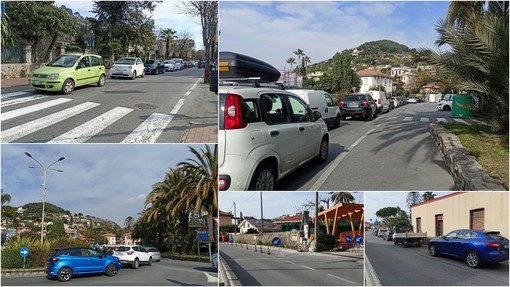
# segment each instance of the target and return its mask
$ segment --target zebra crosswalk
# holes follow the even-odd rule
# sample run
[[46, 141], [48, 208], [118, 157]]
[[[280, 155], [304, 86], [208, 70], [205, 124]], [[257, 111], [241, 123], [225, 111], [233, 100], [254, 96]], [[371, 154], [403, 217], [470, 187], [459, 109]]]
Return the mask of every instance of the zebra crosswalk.
[[454, 122], [469, 125], [477, 124], [486, 125], [486, 123], [482, 121], [474, 119], [449, 118], [449, 119], [444, 118], [440, 117], [426, 117], [418, 116], [414, 117], [410, 116], [393, 116], [386, 119], [393, 121], [413, 122], [428, 123], [450, 123]]
[[[141, 115], [139, 111], [135, 112], [134, 108], [118, 106], [110, 108], [105, 107], [100, 103], [89, 101], [83, 102], [70, 98], [62, 97], [55, 99], [48, 99], [47, 95], [36, 94], [32, 91], [17, 92], [2, 94], [0, 105], [2, 109], [0, 120], [2, 124], [1, 143], [22, 142], [27, 135], [31, 138], [38, 137], [42, 130], [52, 127], [50, 136], [48, 131], [40, 137], [42, 141], [37, 140], [37, 142], [57, 143], [83, 143], [89, 141], [95, 142], [94, 137], [106, 137], [101, 133], [107, 130], [112, 134], [124, 134], [124, 138], [116, 138], [115, 142], [128, 143], [155, 143], [161, 135], [168, 127], [181, 107], [184, 105], [185, 99], [180, 99], [168, 114], [155, 112]], [[69, 118], [72, 118], [73, 127], [69, 127]], [[56, 136], [54, 130], [61, 131]], [[139, 117], [145, 119], [140, 123]]]

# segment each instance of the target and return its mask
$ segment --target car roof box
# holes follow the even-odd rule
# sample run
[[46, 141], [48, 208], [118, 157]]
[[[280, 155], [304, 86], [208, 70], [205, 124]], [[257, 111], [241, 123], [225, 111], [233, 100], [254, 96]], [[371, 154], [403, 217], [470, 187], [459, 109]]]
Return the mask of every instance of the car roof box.
[[278, 81], [281, 75], [279, 71], [271, 65], [267, 63], [257, 59], [244, 55], [232, 52], [227, 52], [219, 51], [219, 75], [221, 80], [228, 79], [237, 79], [258, 78], [263, 81], [272, 82]]

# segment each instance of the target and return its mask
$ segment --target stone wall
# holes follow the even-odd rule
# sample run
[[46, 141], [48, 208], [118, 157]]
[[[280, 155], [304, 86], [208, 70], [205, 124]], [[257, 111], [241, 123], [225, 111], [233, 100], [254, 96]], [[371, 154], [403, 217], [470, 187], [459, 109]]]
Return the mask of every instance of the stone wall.
[[2, 64], [1, 67], [1, 79], [23, 78], [29, 77], [34, 69], [38, 68], [36, 67], [32, 67], [35, 65], [27, 63], [23, 63], [21, 64]]
[[445, 128], [440, 124], [432, 123], [430, 126], [430, 132], [434, 141], [440, 152], [449, 170], [453, 177], [458, 190], [465, 191], [487, 190], [496, 191], [504, 191], [505, 189], [498, 180], [492, 178], [486, 174], [473, 156], [469, 155], [468, 151], [462, 146], [458, 137]]
[[262, 243], [264, 245], [272, 245], [272, 239], [275, 237], [279, 237], [282, 241], [282, 247], [294, 249], [298, 248], [299, 244], [299, 240], [300, 236], [298, 231], [290, 231], [286, 232], [279, 232], [259, 234], [242, 234], [232, 235], [234, 238], [234, 242], [246, 244], [245, 243], [254, 245]]

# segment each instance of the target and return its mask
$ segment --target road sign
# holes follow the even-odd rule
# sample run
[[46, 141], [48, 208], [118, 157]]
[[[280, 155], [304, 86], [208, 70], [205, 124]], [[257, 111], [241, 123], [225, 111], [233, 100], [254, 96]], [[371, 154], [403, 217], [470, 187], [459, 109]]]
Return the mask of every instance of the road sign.
[[363, 239], [360, 235], [356, 235], [355, 238], [355, 243], [357, 244], [361, 244], [363, 243]]
[[210, 241], [209, 237], [209, 233], [206, 231], [204, 232], [198, 232], [197, 235], [197, 239], [202, 242], [208, 242]]
[[352, 237], [348, 235], [346, 236], [345, 237], [345, 241], [348, 243], [352, 243], [353, 241]]
[[234, 237], [232, 236], [230, 236], [229, 241], [229, 242], [233, 243], [231, 242], [234, 242]]
[[25, 258], [26, 257], [29, 255], [29, 251], [27, 247], [22, 247], [20, 251], [20, 253], [21, 257]]
[[278, 247], [282, 244], [282, 240], [278, 237], [274, 237], [272, 240], [272, 244], [276, 247]]
[[5, 3], [3, 0], [1, 3], [0, 1], [1, 10], [1, 14], [0, 18], [2, 19], [4, 18], [5, 10]]

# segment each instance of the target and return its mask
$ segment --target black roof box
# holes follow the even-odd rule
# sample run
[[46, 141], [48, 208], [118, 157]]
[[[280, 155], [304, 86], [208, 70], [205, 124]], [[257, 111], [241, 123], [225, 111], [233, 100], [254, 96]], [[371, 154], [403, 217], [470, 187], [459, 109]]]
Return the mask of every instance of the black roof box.
[[219, 74], [220, 80], [235, 79], [258, 78], [263, 81], [272, 82], [277, 81], [280, 77], [280, 72], [270, 64], [254, 58], [244, 55], [232, 52], [226, 52], [219, 51]]

